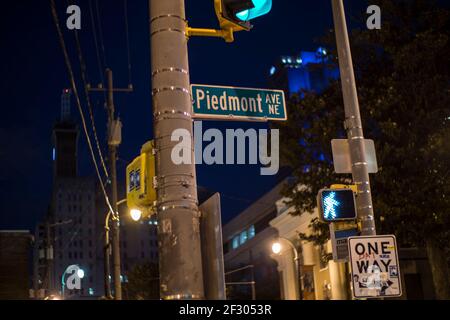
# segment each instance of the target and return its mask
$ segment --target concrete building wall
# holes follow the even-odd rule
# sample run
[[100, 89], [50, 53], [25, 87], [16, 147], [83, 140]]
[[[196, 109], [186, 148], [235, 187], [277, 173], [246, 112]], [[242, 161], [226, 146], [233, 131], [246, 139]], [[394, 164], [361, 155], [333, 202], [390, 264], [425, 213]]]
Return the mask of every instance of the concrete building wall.
[[252, 265], [254, 268], [248, 268], [243, 271], [226, 275], [227, 289], [227, 294], [229, 299], [252, 299], [252, 290], [251, 285], [242, 285], [236, 284], [230, 285], [230, 283], [249, 282], [254, 280], [256, 299], [280, 299], [280, 280], [276, 265], [276, 261], [270, 257], [272, 244], [278, 237], [276, 230], [269, 225], [270, 220], [274, 218], [277, 212], [276, 201], [279, 197], [283, 184], [281, 183], [224, 226], [223, 231], [225, 272], [227, 273], [240, 268]]
[[56, 178], [53, 199], [53, 220], [56, 226], [52, 228], [54, 241], [54, 283], [56, 291], [62, 291], [61, 282], [62, 277], [67, 267], [75, 264], [80, 266], [85, 271], [85, 276], [82, 280], [82, 290], [74, 292], [66, 291], [68, 297], [94, 297], [103, 295], [103, 233], [104, 215], [97, 207], [97, 190], [95, 178], [86, 178], [77, 177], [73, 178]]
[[0, 300], [20, 300], [29, 299], [29, 290], [31, 286], [31, 279], [30, 275], [31, 267], [30, 261], [32, 254], [31, 245], [32, 241], [32, 237], [28, 231], [0, 231]]

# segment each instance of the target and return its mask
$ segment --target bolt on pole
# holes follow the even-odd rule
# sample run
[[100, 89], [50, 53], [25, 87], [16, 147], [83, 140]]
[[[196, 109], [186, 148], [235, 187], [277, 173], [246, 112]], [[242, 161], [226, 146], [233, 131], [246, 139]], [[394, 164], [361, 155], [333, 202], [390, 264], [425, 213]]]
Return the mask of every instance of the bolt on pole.
[[365, 142], [361, 118], [352, 58], [345, 14], [343, 0], [332, 0], [333, 15], [334, 19], [339, 62], [346, 120], [345, 125], [347, 131], [352, 167], [352, 172], [353, 180], [358, 189], [357, 204], [357, 209], [358, 217], [362, 224], [362, 235], [376, 235], [376, 232], [368, 168], [368, 164], [366, 159]]
[[[204, 299], [204, 294], [200, 237], [200, 228], [193, 141], [192, 99], [190, 89], [186, 25], [184, 0], [149, 0], [150, 8], [152, 87], [157, 185], [157, 206], [159, 245], [160, 282], [161, 298], [168, 300], [193, 299]], [[187, 134], [184, 138], [191, 142], [191, 148], [183, 151], [190, 154], [191, 163], [175, 165], [171, 157], [173, 148], [180, 141], [171, 141], [173, 130], [182, 130]]]

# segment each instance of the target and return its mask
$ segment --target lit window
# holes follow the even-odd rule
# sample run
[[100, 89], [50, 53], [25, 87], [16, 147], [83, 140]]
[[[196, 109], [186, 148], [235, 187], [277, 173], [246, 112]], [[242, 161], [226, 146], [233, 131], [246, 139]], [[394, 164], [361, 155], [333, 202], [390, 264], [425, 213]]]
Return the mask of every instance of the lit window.
[[233, 238], [232, 243], [232, 247], [233, 249], [237, 249], [239, 246], [239, 236], [237, 236]]
[[270, 70], [270, 75], [274, 75], [276, 71], [276, 69], [273, 65]]
[[327, 54], [327, 50], [325, 48], [321, 47], [319, 47], [317, 51], [317, 54], [320, 56], [326, 56]]
[[248, 238], [251, 239], [255, 237], [255, 228], [253, 224], [248, 230]]
[[242, 245], [248, 240], [248, 236], [247, 231], [243, 231], [240, 235], [240, 244]]
[[90, 296], [94, 296], [95, 293], [93, 288], [89, 288], [89, 294]]

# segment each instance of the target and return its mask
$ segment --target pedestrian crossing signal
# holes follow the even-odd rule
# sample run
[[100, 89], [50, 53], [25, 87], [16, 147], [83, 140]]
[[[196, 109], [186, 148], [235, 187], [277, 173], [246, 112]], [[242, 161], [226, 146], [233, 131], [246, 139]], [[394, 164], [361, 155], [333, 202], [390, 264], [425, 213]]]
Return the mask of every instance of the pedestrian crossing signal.
[[127, 204], [130, 210], [137, 209], [143, 212], [148, 212], [151, 207], [153, 206], [157, 196], [154, 184], [155, 170], [155, 155], [153, 154], [154, 142], [150, 141], [143, 146], [141, 151], [141, 155], [135, 159], [127, 166], [126, 173], [127, 197]]
[[353, 190], [348, 188], [344, 189], [324, 189], [319, 191], [318, 198], [318, 205], [320, 213], [320, 217], [323, 222], [332, 222], [350, 220], [355, 220], [357, 216], [355, 197]]

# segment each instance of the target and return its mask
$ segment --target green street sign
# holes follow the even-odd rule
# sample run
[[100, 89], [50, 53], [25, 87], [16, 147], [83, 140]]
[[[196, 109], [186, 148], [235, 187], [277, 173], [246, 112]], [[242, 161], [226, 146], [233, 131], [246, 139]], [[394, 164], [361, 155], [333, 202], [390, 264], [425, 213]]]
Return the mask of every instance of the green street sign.
[[192, 95], [194, 101], [193, 106], [193, 117], [199, 119], [237, 120], [250, 121], [283, 121], [287, 120], [286, 104], [284, 92], [280, 90], [272, 90], [245, 88], [203, 85], [191, 85]]

